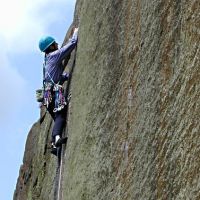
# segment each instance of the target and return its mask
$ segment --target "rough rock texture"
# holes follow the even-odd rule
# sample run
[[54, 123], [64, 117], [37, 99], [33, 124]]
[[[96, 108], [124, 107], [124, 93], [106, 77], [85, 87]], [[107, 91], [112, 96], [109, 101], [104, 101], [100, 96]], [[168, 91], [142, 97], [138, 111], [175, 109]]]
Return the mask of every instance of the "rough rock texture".
[[[200, 0], [184, 0], [180, 1], [168, 0], [125, 0], [106, 1], [100, 0], [77, 0], [75, 19], [79, 25], [79, 41], [76, 59], [76, 66], [71, 83], [72, 96], [68, 118], [67, 131], [69, 138], [63, 158], [60, 200], [173, 200], [200, 200], [200, 110], [199, 96], [200, 92]], [[49, 137], [51, 125], [51, 120], [47, 116], [42, 124], [35, 124], [29, 134], [24, 159], [14, 197], [15, 200], [53, 200], [54, 181], [56, 160], [45, 151], [45, 145]]]

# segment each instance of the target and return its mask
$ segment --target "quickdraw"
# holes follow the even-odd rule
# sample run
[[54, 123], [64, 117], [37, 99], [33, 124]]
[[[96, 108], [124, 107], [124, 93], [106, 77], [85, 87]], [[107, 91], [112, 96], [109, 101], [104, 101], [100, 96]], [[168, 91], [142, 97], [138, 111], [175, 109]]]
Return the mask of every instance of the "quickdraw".
[[44, 104], [47, 108], [48, 107], [50, 103], [51, 103], [53, 98], [52, 97], [52, 92], [53, 84], [49, 82], [45, 82], [44, 87], [44, 99], [43, 106]]
[[56, 112], [62, 110], [65, 106], [66, 104], [67, 106], [67, 103], [63, 94], [64, 93], [62, 85], [56, 84], [55, 83], [53, 90], [55, 93], [55, 106], [53, 112]]

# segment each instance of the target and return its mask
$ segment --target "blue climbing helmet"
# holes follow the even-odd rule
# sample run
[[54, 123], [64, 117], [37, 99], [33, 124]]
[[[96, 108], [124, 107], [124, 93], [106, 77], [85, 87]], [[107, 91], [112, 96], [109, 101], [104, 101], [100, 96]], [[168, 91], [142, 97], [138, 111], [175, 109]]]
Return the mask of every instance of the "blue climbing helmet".
[[53, 37], [49, 36], [46, 36], [42, 37], [39, 41], [39, 49], [43, 52], [52, 44], [56, 41], [55, 40]]

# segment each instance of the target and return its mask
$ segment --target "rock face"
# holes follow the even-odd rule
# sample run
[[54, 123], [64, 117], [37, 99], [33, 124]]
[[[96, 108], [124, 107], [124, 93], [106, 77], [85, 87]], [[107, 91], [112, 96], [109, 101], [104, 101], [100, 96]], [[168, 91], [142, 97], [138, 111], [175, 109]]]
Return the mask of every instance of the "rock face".
[[[143, 0], [125, 0], [105, 1], [101, 0], [83, 1], [78, 0], [76, 5], [75, 22], [79, 24], [79, 40], [76, 57], [76, 64], [71, 83], [72, 97], [69, 108], [66, 132], [69, 138], [67, 146], [63, 150], [59, 196], [59, 200], [156, 200], [189, 199], [196, 200], [200, 199], [200, 122], [200, 105], [199, 101], [200, 89], [200, 50], [199, 46], [200, 38], [200, 0], [184, 0], [180, 1], [164, 0], [151, 1]], [[48, 153], [46, 146], [49, 140], [52, 121], [47, 114], [43, 123], [36, 122], [28, 136], [24, 158], [14, 196], [14, 200], [53, 200], [55, 190], [56, 158]]]

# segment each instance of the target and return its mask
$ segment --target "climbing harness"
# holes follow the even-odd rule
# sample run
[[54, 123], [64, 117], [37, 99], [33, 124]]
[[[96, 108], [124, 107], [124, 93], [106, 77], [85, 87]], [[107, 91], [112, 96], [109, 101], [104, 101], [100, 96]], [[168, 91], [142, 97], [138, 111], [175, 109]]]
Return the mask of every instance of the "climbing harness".
[[66, 104], [67, 106], [67, 103], [63, 94], [64, 93], [62, 85], [56, 84], [55, 83], [53, 90], [55, 93], [55, 107], [53, 111], [54, 112], [55, 112], [59, 111], [63, 109]]
[[[47, 74], [50, 78], [51, 82], [46, 82], [44, 77], [43, 79], [44, 95], [43, 105], [45, 105], [48, 109], [48, 107], [53, 100], [54, 100], [54, 107], [53, 112], [57, 112], [62, 110], [67, 104], [64, 94], [64, 90], [62, 85], [58, 83], [55, 83], [49, 73], [47, 71]], [[43, 65], [43, 78], [44, 76], [45, 72], [46, 58], [45, 56], [45, 61]]]
[[67, 104], [66, 99], [65, 101], [63, 86], [61, 85], [50, 82], [45, 82], [44, 85], [44, 97], [43, 106], [44, 104], [47, 108], [48, 107], [50, 103], [54, 100], [54, 108], [53, 112], [57, 112], [62, 110]]

